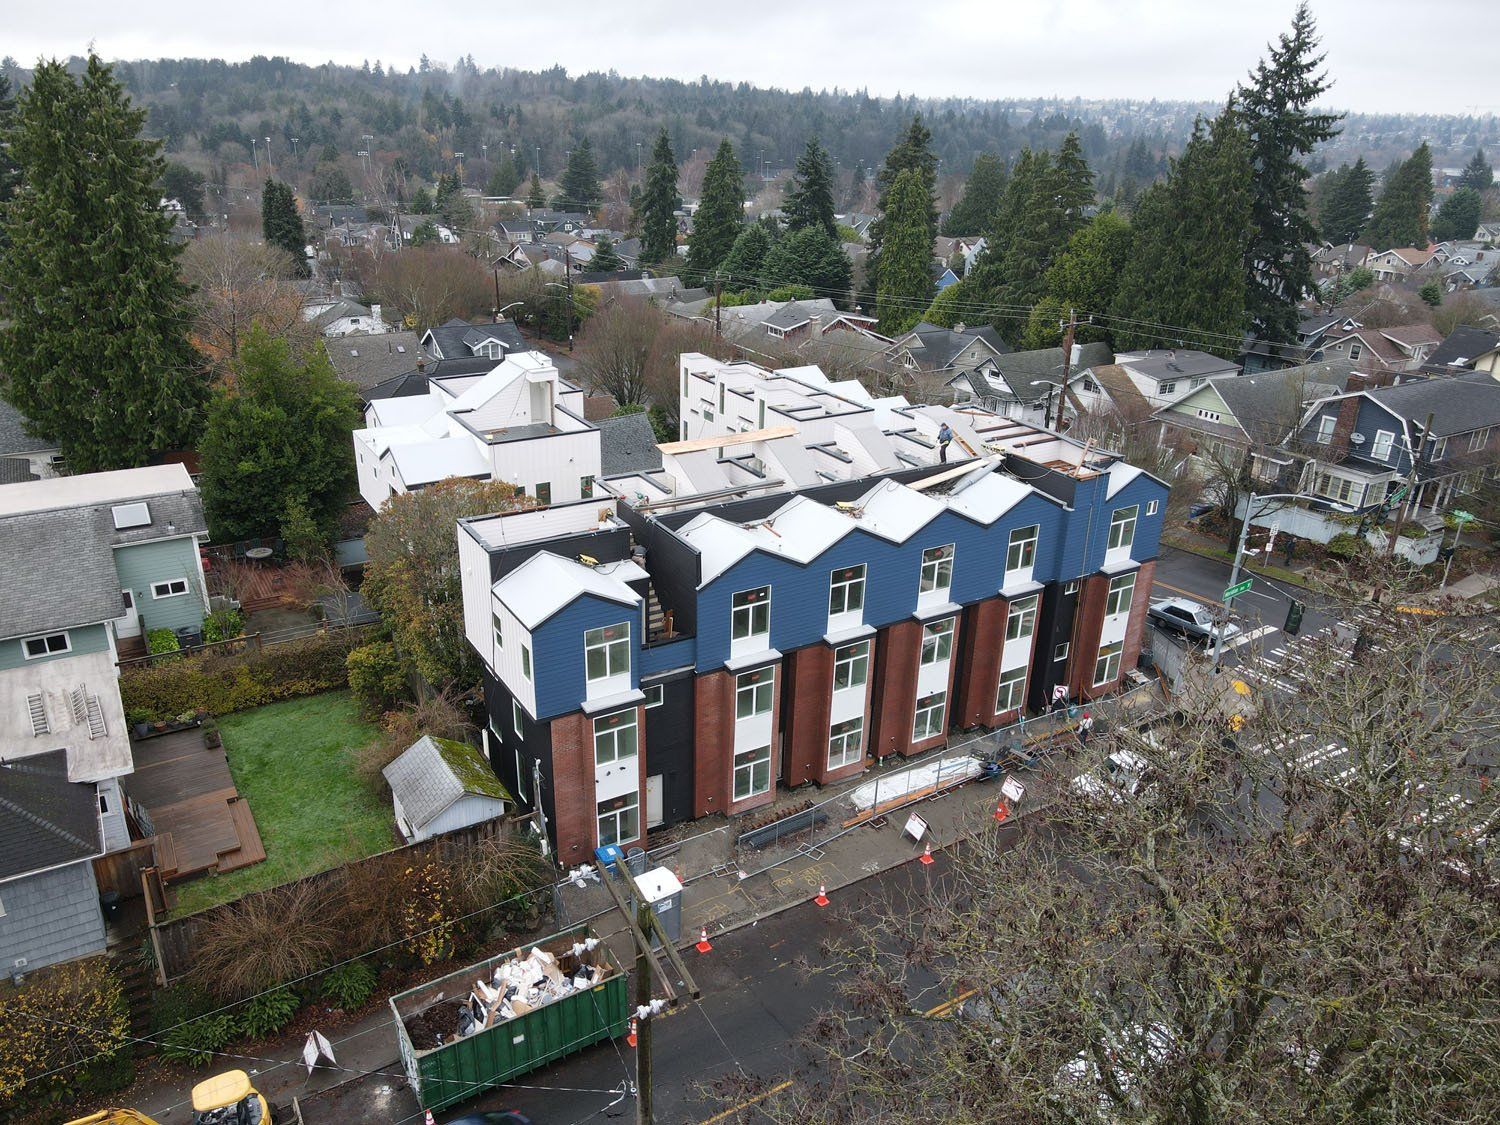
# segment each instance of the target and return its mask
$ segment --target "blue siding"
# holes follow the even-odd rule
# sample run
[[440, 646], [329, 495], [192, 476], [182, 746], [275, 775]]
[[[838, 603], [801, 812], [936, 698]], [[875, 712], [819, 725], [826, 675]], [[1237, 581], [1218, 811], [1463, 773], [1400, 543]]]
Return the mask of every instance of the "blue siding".
[[537, 719], [547, 719], [577, 710], [586, 696], [584, 653], [584, 634], [587, 630], [627, 622], [631, 625], [631, 687], [638, 687], [640, 670], [641, 610], [585, 594], [532, 631], [532, 651], [536, 692]]
[[[1404, 447], [1405, 422], [1371, 399], [1361, 397], [1355, 421], [1354, 431], [1365, 438], [1363, 443], [1351, 444], [1350, 451], [1357, 455], [1371, 460], [1376, 434], [1382, 430], [1393, 432], [1395, 436], [1394, 452], [1390, 460], [1381, 462], [1403, 476], [1411, 470], [1411, 461]], [[1301, 430], [1299, 436], [1306, 444], [1319, 449], [1329, 449], [1331, 446], [1319, 446], [1316, 440], [1320, 419], [1326, 416], [1337, 418], [1343, 399], [1325, 403]]]
[[639, 676], [643, 678], [659, 673], [695, 665], [697, 649], [695, 637], [690, 636], [671, 641], [659, 643], [639, 651], [637, 662]]
[[98, 891], [91, 862], [82, 862], [0, 884], [5, 913], [0, 919], [0, 964], [10, 967], [19, 958], [26, 958], [28, 972], [59, 962], [102, 952], [106, 943], [105, 928], [98, 900]]

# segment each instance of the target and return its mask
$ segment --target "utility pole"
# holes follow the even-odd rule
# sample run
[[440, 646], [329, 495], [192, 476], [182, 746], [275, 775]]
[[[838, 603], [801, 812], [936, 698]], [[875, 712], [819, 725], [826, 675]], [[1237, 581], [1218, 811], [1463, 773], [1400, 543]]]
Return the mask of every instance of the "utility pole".
[[[637, 1100], [639, 1125], [653, 1125], [652, 1095], [652, 1043], [654, 1018], [648, 1017], [637, 1021]], [[650, 1008], [652, 999], [650, 953], [646, 947], [638, 947], [636, 961], [636, 1006], [638, 1011]], [[638, 929], [647, 936], [651, 933], [652, 907], [638, 897], [636, 922]]]
[[[1064, 412], [1066, 388], [1070, 377], [1073, 345], [1077, 325], [1075, 309], [1070, 308], [1067, 321], [1059, 326], [1063, 328], [1062, 351], [1062, 376], [1058, 394], [1058, 404], [1056, 425], [1060, 430]], [[1051, 396], [1049, 392], [1048, 401], [1048, 414], [1050, 418]], [[1046, 425], [1051, 428], [1050, 420]]]
[[568, 304], [567, 315], [568, 343], [570, 354], [573, 349], [573, 337], [574, 295], [573, 286], [571, 252], [565, 249], [565, 259], [567, 286], [567, 298]]
[[721, 337], [721, 313], [722, 279], [716, 270], [715, 277], [715, 310], [714, 333], [716, 338]]
[[498, 277], [498, 266], [493, 266], [493, 274], [495, 299], [494, 308], [494, 319], [497, 324], [500, 319], [500, 309], [501, 305], [500, 294], [500, 289]]
[[1434, 414], [1430, 412], [1427, 418], [1418, 442], [1413, 452], [1411, 467], [1388, 541], [1387, 546], [1388, 553], [1393, 553], [1405, 520], [1409, 501], [1414, 491], [1419, 468], [1426, 458], [1429, 437], [1434, 420]]

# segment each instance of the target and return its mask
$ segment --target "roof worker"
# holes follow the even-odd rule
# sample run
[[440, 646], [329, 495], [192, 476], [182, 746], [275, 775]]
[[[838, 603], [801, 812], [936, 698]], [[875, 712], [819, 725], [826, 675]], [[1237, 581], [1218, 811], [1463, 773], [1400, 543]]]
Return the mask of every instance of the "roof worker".
[[940, 426], [937, 436], [940, 458], [940, 463], [946, 463], [948, 447], [955, 437], [947, 422], [943, 422]]

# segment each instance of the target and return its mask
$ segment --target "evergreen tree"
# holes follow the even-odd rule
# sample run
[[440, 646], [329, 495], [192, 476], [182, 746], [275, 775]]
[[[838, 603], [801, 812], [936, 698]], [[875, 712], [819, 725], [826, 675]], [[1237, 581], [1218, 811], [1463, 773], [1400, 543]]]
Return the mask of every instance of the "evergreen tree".
[[918, 113], [912, 119], [907, 130], [889, 152], [877, 177], [879, 217], [870, 225], [868, 238], [870, 245], [865, 268], [866, 284], [878, 294], [880, 286], [881, 257], [883, 253], [891, 207], [891, 197], [896, 181], [904, 170], [914, 171], [927, 196], [927, 205], [925, 210], [928, 252], [929, 256], [938, 228], [934, 190], [936, 181], [937, 159], [931, 148], [931, 135]]
[[[206, 220], [204, 191], [206, 179], [204, 175], [176, 162], [169, 162], [165, 167], [161, 182], [163, 197], [177, 200], [182, 206], [187, 217], [197, 224]], [[0, 116], [4, 113], [3, 107], [0, 107]]]
[[430, 218], [422, 220], [412, 231], [409, 239], [411, 247], [418, 248], [438, 244], [441, 237], [437, 225]]
[[1482, 146], [1475, 153], [1463, 170], [1458, 186], [1471, 189], [1482, 194], [1494, 184], [1493, 167], [1487, 162]]
[[846, 305], [852, 273], [852, 266], [840, 243], [821, 226], [811, 225], [790, 231], [779, 239], [766, 256], [763, 269], [766, 286], [805, 285], [818, 297], [832, 298], [841, 306]]
[[353, 186], [347, 174], [337, 162], [320, 163], [314, 172], [310, 187], [311, 196], [315, 200], [330, 203], [352, 203], [354, 199]]
[[515, 191], [520, 182], [520, 177], [513, 158], [508, 150], [504, 148], [487, 181], [486, 194], [492, 197], [509, 198]]
[[625, 268], [625, 263], [615, 249], [613, 242], [608, 236], [604, 235], [599, 237], [596, 244], [595, 252], [588, 264], [589, 270], [593, 272], [616, 272]]
[[687, 261], [689, 271], [697, 277], [705, 277], [719, 267], [732, 248], [744, 225], [744, 191], [742, 170], [733, 146], [726, 137], [705, 170], [701, 200], [694, 217]]
[[1436, 242], [1473, 238], [1481, 219], [1483, 202], [1479, 191], [1465, 187], [1457, 190], [1443, 202], [1432, 225], [1431, 237]]
[[411, 200], [408, 209], [412, 214], [423, 215], [435, 214], [436, 208], [432, 194], [427, 189], [424, 185], [418, 187]]
[[281, 532], [280, 522], [294, 505], [300, 505], [328, 537], [355, 488], [355, 468], [348, 449], [350, 432], [359, 426], [360, 412], [355, 390], [337, 375], [322, 348], [311, 350], [306, 360], [295, 360], [285, 339], [274, 339], [257, 326], [247, 337], [235, 363], [235, 379], [219, 391], [210, 409], [201, 448], [201, 484], [205, 511], [213, 538], [222, 543]]
[[678, 166], [667, 131], [663, 127], [654, 143], [638, 210], [641, 217], [642, 239], [642, 261], [654, 264], [675, 259], [677, 230], [676, 212], [682, 204], [677, 188]]
[[[1134, 236], [1130, 225], [1114, 211], [1105, 211], [1096, 216], [1072, 236], [1063, 252], [1048, 270], [1045, 279], [1045, 298], [1037, 305], [1028, 321], [1022, 344], [1027, 349], [1055, 346], [1061, 342], [1061, 331], [1057, 321], [1066, 319], [1071, 309], [1082, 320], [1089, 314], [1107, 312], [1114, 304], [1121, 277], [1131, 257]], [[1103, 320], [1099, 323], [1081, 323], [1074, 336], [1077, 343], [1113, 339]]]
[[1362, 240], [1378, 250], [1405, 247], [1425, 247], [1428, 242], [1428, 221], [1433, 192], [1431, 154], [1425, 141], [1415, 151], [1411, 157], [1395, 166], [1388, 176], [1368, 227]]
[[1086, 223], [1088, 213], [1095, 201], [1094, 175], [1083, 156], [1081, 144], [1076, 133], [1068, 132], [1060, 146], [1054, 162], [1055, 171], [1053, 180], [1061, 234], [1065, 242]]
[[930, 270], [933, 239], [932, 197], [928, 179], [921, 166], [906, 167], [896, 177], [886, 195], [882, 257], [876, 300], [876, 311], [882, 333], [895, 336], [908, 331], [918, 320], [932, 297], [934, 285]]
[[1149, 187], [1141, 196], [1133, 216], [1134, 246], [1119, 285], [1114, 311], [1117, 348], [1189, 347], [1233, 355], [1247, 326], [1245, 252], [1255, 234], [1248, 141], [1236, 126], [1233, 115], [1226, 111], [1205, 129], [1200, 121], [1181, 157], [1172, 164], [1166, 181]]
[[810, 227], [818, 227], [836, 242], [838, 237], [833, 192], [833, 167], [828, 154], [815, 139], [810, 139], [796, 163], [792, 182], [781, 207], [788, 231], [795, 232]]
[[1333, 244], [1347, 244], [1352, 242], [1369, 221], [1373, 205], [1373, 173], [1361, 156], [1346, 170], [1341, 169], [1321, 209], [1320, 224], [1323, 238]]
[[736, 239], [728, 255], [720, 265], [719, 270], [723, 276], [725, 284], [735, 286], [748, 285], [753, 288], [761, 288], [766, 260], [773, 247], [773, 240], [765, 224], [757, 222], [747, 225]]
[[0, 215], [4, 207], [15, 196], [20, 184], [20, 171], [11, 145], [4, 141], [15, 123], [16, 101], [8, 76], [0, 72]]
[[585, 136], [569, 154], [566, 168], [559, 185], [560, 192], [565, 210], [591, 212], [603, 202], [603, 195], [598, 168], [589, 139]]
[[0, 217], [0, 293], [26, 295], [10, 303], [0, 333], [0, 390], [31, 422], [37, 435], [56, 441], [72, 472], [84, 472], [143, 465], [156, 453], [189, 447], [194, 437], [208, 387], [188, 335], [192, 317], [186, 287], [181, 283], [171, 221], [160, 208], [161, 144], [141, 137], [146, 111], [134, 108], [110, 69], [92, 54], [81, 76], [74, 78], [63, 63], [40, 62], [15, 111], [14, 125], [1, 148], [21, 171], [21, 183]]
[[305, 229], [290, 185], [268, 178], [262, 192], [262, 233], [267, 244], [286, 251], [293, 259], [299, 276], [306, 277], [310, 275], [307, 259]]
[[459, 231], [472, 226], [474, 222], [473, 208], [464, 194], [458, 173], [443, 173], [439, 178], [437, 195], [434, 201], [437, 210], [451, 230]]
[[545, 197], [538, 173], [534, 170], [531, 175], [526, 202], [528, 208], [533, 209], [542, 208], [545, 204]]
[[942, 233], [950, 237], [971, 237], [986, 233], [1004, 195], [1007, 178], [1004, 164], [999, 157], [991, 153], [981, 153], [974, 161], [962, 195], [943, 222]]
[[1254, 235], [1245, 255], [1246, 293], [1254, 330], [1271, 341], [1295, 342], [1300, 315], [1297, 304], [1314, 287], [1309, 244], [1317, 234], [1306, 214], [1306, 157], [1320, 144], [1336, 135], [1339, 116], [1314, 113], [1310, 108], [1331, 84], [1320, 70], [1326, 56], [1319, 53], [1315, 22], [1304, 0], [1295, 12], [1290, 33], [1283, 33], [1268, 55], [1257, 64], [1248, 85], [1238, 87], [1230, 106], [1248, 141], [1253, 172]]

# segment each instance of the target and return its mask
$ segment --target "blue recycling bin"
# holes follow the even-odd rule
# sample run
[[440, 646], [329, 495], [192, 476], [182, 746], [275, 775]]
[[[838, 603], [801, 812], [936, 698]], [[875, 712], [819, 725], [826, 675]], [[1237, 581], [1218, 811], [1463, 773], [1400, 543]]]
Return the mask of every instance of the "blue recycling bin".
[[598, 864], [602, 870], [610, 868], [622, 862], [625, 858], [625, 853], [619, 846], [611, 844], [596, 848], [594, 852]]

